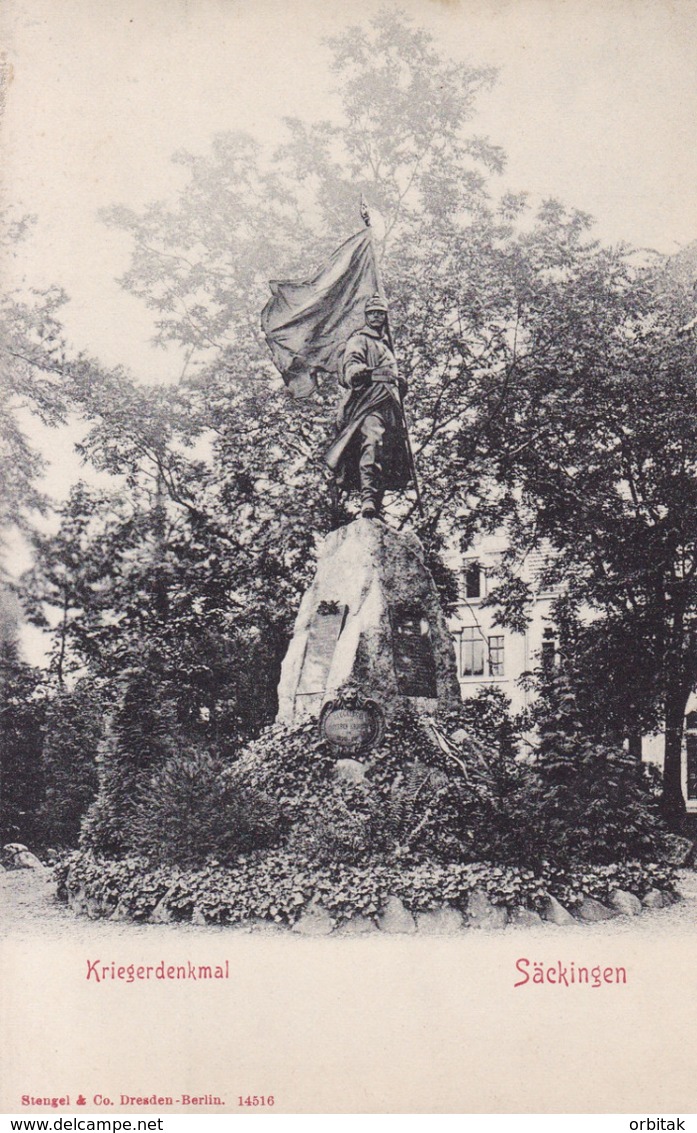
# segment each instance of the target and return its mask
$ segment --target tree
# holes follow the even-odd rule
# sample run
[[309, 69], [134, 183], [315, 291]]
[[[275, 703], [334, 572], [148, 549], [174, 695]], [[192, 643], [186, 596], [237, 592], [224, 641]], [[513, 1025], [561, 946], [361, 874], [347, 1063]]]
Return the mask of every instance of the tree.
[[563, 662], [566, 679], [574, 694], [577, 712], [584, 734], [598, 740], [607, 740], [617, 747], [625, 743], [636, 758], [641, 758], [641, 739], [644, 734], [661, 729], [661, 710], [657, 695], [657, 672], [661, 669], [654, 627], [638, 612], [609, 610], [588, 620], [588, 608], [581, 608], [566, 594], [553, 602], [551, 618], [554, 622], [558, 644], [557, 655]]
[[[27, 582], [38, 621], [47, 602], [57, 612], [56, 664], [62, 667], [68, 640], [75, 659], [112, 681], [148, 656], [159, 657], [162, 677], [178, 687], [182, 701], [218, 709], [227, 701], [227, 725], [236, 716], [235, 736], [248, 733], [274, 717], [277, 678], [297, 605], [310, 576], [317, 537], [335, 523], [321, 458], [331, 432], [335, 389], [323, 388], [313, 402], [292, 403], [271, 365], [258, 325], [269, 276], [307, 271], [358, 222], [358, 189], [364, 187], [384, 213], [385, 245], [402, 263], [393, 273], [395, 302], [419, 307], [401, 342], [405, 372], [427, 373], [436, 359], [446, 373], [452, 351], [452, 264], [438, 275], [438, 252], [463, 259], [476, 243], [483, 262], [486, 240], [506, 224], [488, 214], [483, 175], [501, 165], [499, 150], [463, 133], [479, 92], [493, 80], [492, 72], [441, 62], [426, 36], [398, 17], [378, 16], [367, 39], [353, 30], [333, 44], [345, 109], [343, 125], [289, 123], [289, 142], [275, 155], [265, 156], [251, 140], [228, 134], [215, 139], [210, 157], [176, 156], [191, 173], [177, 206], [153, 205], [140, 215], [118, 208], [106, 220], [133, 234], [135, 256], [123, 284], [159, 312], [159, 341], [177, 341], [189, 354], [183, 383], [165, 390], [137, 387], [122, 374], [75, 375], [72, 392], [91, 429], [80, 450], [97, 468], [118, 475], [125, 490], [121, 506], [81, 488], [71, 497], [57, 540], [37, 541], [37, 567]], [[424, 462], [430, 461], [429, 493], [434, 502], [434, 519], [423, 533], [432, 552], [444, 537], [449, 499], [461, 506], [466, 484], [452, 492], [452, 425], [464, 408], [464, 382], [446, 399], [449, 375], [413, 384]], [[422, 300], [418, 305], [400, 278], [411, 271]], [[307, 179], [307, 147], [314, 153], [314, 173]], [[442, 566], [437, 573], [446, 592], [451, 581]], [[429, 300], [440, 289], [435, 313]]]
[[117, 702], [123, 686], [136, 672], [147, 673], [160, 689], [158, 695], [178, 706], [173, 717], [180, 734], [200, 735], [204, 716], [209, 742], [223, 755], [234, 750], [239, 740], [270, 720], [275, 702], [276, 677], [287, 639], [274, 620], [285, 599], [280, 587], [275, 606], [252, 597], [265, 583], [251, 575], [243, 558], [234, 554], [235, 541], [166, 502], [156, 483], [153, 492], [137, 486], [126, 496], [77, 485], [59, 512], [61, 524], [56, 536], [35, 536], [35, 564], [22, 581], [25, 606], [31, 622], [52, 630], [54, 640], [51, 668], [59, 687], [72, 675], [86, 669], [101, 687], [107, 703]]
[[[257, 324], [270, 276], [307, 275], [356, 225], [361, 191], [380, 218], [378, 245], [401, 369], [410, 383], [409, 410], [427, 517], [417, 518], [413, 498], [389, 501], [394, 522], [414, 522], [433, 560], [454, 529], [466, 544], [478, 530], [506, 525], [511, 540], [507, 574], [494, 597], [509, 624], [522, 624], [527, 593], [514, 577], [515, 561], [546, 538], [555, 552], [555, 570], [572, 596], [605, 619], [585, 635], [586, 652], [607, 672], [611, 653], [630, 641], [644, 648], [650, 680], [636, 686], [637, 667], [625, 668], [633, 694], [610, 701], [613, 730], [627, 728], [631, 714], [650, 718], [660, 688], [666, 729], [665, 807], [679, 813], [680, 727], [687, 693], [694, 683], [694, 351], [675, 331], [686, 321], [686, 288], [668, 283], [661, 262], [642, 264], [625, 249], [603, 248], [589, 237], [590, 218], [550, 200], [530, 217], [523, 196], [493, 197], [490, 180], [504, 165], [499, 148], [469, 132], [478, 97], [495, 78], [490, 70], [451, 63], [437, 55], [429, 35], [395, 13], [378, 13], [367, 27], [350, 29], [330, 42], [342, 115], [334, 122], [288, 122], [288, 141], [273, 155], [240, 135], [219, 135], [208, 156], [177, 154], [190, 180], [175, 204], [109, 210], [106, 221], [133, 236], [133, 260], [122, 284], [158, 312], [158, 342], [183, 346], [188, 359], [180, 383], [163, 391], [138, 387], [117, 373], [92, 382], [87, 364], [71, 369], [74, 396], [92, 425], [82, 451], [98, 467], [123, 478], [126, 513], [109, 520], [73, 561], [76, 581], [91, 570], [70, 635], [78, 656], [113, 680], [149, 656], [162, 663], [159, 678], [195, 705], [205, 687], [230, 704], [239, 737], [273, 717], [275, 681], [296, 606], [310, 575], [317, 536], [338, 521], [322, 483], [322, 453], [330, 434], [334, 389], [321, 388], [315, 400], [292, 403], [272, 367]], [[239, 676], [234, 690], [217, 677], [230, 664]], [[452, 581], [441, 568], [442, 591], [452, 597]], [[260, 672], [265, 678], [256, 698], [252, 684]]]
[[[489, 205], [486, 180], [504, 164], [501, 151], [484, 139], [466, 134], [479, 94], [493, 82], [493, 71], [443, 61], [434, 50], [429, 36], [398, 15], [381, 13], [366, 30], [354, 28], [331, 42], [344, 118], [340, 123], [288, 121], [289, 141], [271, 158], [237, 134], [216, 137], [210, 158], [176, 155], [192, 174], [176, 208], [154, 205], [140, 215], [120, 208], [107, 211], [106, 221], [132, 234], [135, 254], [122, 284], [160, 313], [159, 341], [175, 340], [189, 351], [186, 376], [202, 425], [211, 431], [217, 482], [226, 484], [227, 496], [209, 503], [231, 516], [278, 481], [285, 529], [326, 530], [329, 506], [321, 503], [322, 454], [331, 433], [334, 388], [322, 390], [315, 401], [291, 404], [273, 371], [259, 329], [259, 313], [268, 296], [268, 278], [308, 272], [360, 223], [357, 204], [362, 191], [383, 222], [378, 249], [392, 306], [401, 366], [410, 381], [416, 447], [428, 472], [425, 487], [432, 518], [424, 537], [437, 542], [437, 528], [466, 497], [466, 479], [453, 487], [453, 426], [466, 411], [467, 374], [458, 364], [460, 343], [474, 327], [476, 343], [470, 363], [485, 367], [500, 349], [487, 324], [510, 306], [507, 280], [501, 292], [499, 249], [521, 204], [507, 197], [500, 210]], [[253, 479], [254, 492], [239, 499], [240, 473]]]
[[[36, 484], [46, 466], [38, 446], [27, 438], [27, 424], [32, 418], [47, 426], [56, 426], [65, 422], [70, 403], [73, 375], [71, 365], [84, 374], [86, 367], [84, 362], [69, 355], [59, 314], [68, 297], [59, 287], [50, 287], [43, 290], [20, 288], [0, 294], [0, 539], [5, 540], [10, 529], [29, 530], [31, 513], [46, 510], [47, 500]], [[0, 217], [0, 253], [9, 261], [30, 231], [34, 218], [25, 216], [17, 220], [4, 213]]]
[[543, 664], [538, 699], [534, 707], [539, 739], [534, 758], [534, 770], [521, 809], [521, 845], [526, 845], [533, 861], [553, 861], [563, 866], [584, 860], [607, 864], [639, 860], [655, 860], [663, 855], [664, 825], [660, 817], [649, 770], [624, 750], [592, 735], [586, 727], [568, 670], [574, 659], [562, 653], [558, 664]]
[[82, 680], [70, 691], [61, 688], [47, 704], [41, 760], [44, 786], [40, 821], [43, 844], [53, 847], [77, 847], [81, 822], [97, 791], [97, 758], [102, 729], [102, 707], [99, 698], [86, 682]]
[[0, 837], [3, 842], [25, 842], [31, 845], [41, 840], [40, 810], [43, 799], [43, 777], [41, 760], [45, 703], [42, 675], [40, 671], [21, 661], [16, 644], [3, 642], [0, 646]]
[[[687, 699], [697, 680], [697, 602], [695, 526], [697, 498], [696, 362], [693, 342], [678, 334], [692, 303], [686, 288], [672, 278], [663, 261], [639, 263], [626, 249], [605, 249], [585, 242], [560, 208], [547, 215], [548, 241], [541, 245], [537, 236], [527, 237], [528, 269], [519, 286], [521, 331], [513, 381], [498, 375], [479, 391], [476, 419], [459, 437], [461, 452], [476, 444], [486, 451], [495, 477], [510, 488], [511, 562], [545, 539], [555, 551], [553, 577], [563, 581], [568, 594], [601, 617], [585, 634], [609, 662], [612, 651], [642, 648], [638, 666], [629, 661], [622, 668], [633, 684], [623, 703], [616, 701], [625, 730], [638, 718], [646, 720], [660, 699], [665, 737], [663, 811], [678, 826], [685, 809], [680, 780], [682, 726]], [[513, 615], [525, 596], [518, 593], [507, 614]], [[600, 687], [603, 664], [595, 677]]]

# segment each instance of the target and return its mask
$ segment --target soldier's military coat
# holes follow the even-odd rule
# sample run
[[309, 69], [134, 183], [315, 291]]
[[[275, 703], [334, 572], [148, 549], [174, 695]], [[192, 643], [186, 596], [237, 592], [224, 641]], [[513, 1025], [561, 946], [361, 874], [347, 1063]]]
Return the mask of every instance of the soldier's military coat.
[[334, 474], [339, 487], [347, 491], [361, 489], [359, 469], [363, 424], [375, 414], [384, 423], [385, 431], [382, 458], [382, 489], [403, 489], [410, 483], [411, 475], [400, 398], [407, 384], [399, 375], [395, 356], [379, 330], [365, 325], [347, 340], [339, 381], [346, 391], [337, 414], [337, 434], [325, 457], [325, 461]]

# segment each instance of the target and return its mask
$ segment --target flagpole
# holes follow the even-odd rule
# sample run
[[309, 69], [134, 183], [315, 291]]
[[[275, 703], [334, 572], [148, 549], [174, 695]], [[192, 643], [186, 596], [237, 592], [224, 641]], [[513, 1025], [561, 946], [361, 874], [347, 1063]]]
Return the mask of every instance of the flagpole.
[[[424, 519], [425, 513], [418, 481], [414, 457], [406, 417], [400, 384], [398, 380], [397, 384], [399, 404], [405, 436], [407, 456], [416, 496], [416, 500], [420, 515]], [[378, 290], [382, 297], [386, 298], [373, 236], [371, 221], [369, 211], [365, 197], [361, 194], [360, 213], [366, 227], [369, 231], [374, 260]], [[389, 323], [389, 316], [386, 310], [385, 315], [385, 328], [387, 341], [396, 363], [396, 356]]]

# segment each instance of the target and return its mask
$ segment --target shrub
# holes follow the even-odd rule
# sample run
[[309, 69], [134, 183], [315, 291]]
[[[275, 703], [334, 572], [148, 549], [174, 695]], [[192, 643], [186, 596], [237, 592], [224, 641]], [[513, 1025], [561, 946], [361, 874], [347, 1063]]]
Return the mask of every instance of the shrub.
[[222, 777], [223, 764], [206, 752], [171, 757], [164, 766], [155, 772], [142, 792], [128, 825], [126, 840], [129, 852], [141, 854], [151, 862], [160, 863], [172, 862], [184, 866], [201, 865], [210, 855], [226, 862], [239, 853], [271, 845], [280, 840], [279, 809], [277, 803], [259, 790]]
[[358, 915], [375, 917], [391, 894], [400, 897], [408, 909], [417, 914], [445, 903], [464, 910], [473, 891], [483, 891], [494, 905], [511, 909], [516, 906], [539, 907], [550, 894], [573, 908], [587, 895], [605, 901], [617, 887], [643, 895], [653, 887], [675, 892], [675, 871], [669, 867], [636, 862], [569, 872], [550, 868], [539, 875], [519, 868], [478, 863], [424, 863], [408, 866], [373, 859], [359, 865], [322, 866], [287, 851], [269, 851], [240, 857], [229, 869], [213, 863], [194, 871], [168, 865], [153, 869], [142, 858], [130, 857], [117, 861], [101, 860], [90, 853], [76, 852], [64, 859], [56, 870], [61, 896], [66, 897], [69, 890], [97, 902], [105, 917], [117, 909], [136, 920], [146, 919], [159, 904], [165, 907], [175, 919], [189, 920], [195, 911], [210, 923], [231, 924], [259, 918], [292, 927], [311, 903], [319, 902], [339, 923]]
[[615, 750], [603, 744], [580, 740], [572, 750], [545, 751], [536, 767], [536, 775], [523, 800], [528, 818], [525, 830], [525, 850], [529, 861], [547, 860], [566, 865], [583, 862], [606, 864], [636, 859], [646, 861], [663, 857], [665, 831], [649, 776], [642, 766], [620, 749]]
[[378, 801], [374, 789], [367, 783], [347, 783], [339, 780], [327, 784], [322, 792], [307, 796], [301, 820], [296, 822], [290, 833], [287, 845], [290, 852], [300, 859], [312, 860], [322, 865], [338, 862], [354, 865], [374, 855], [377, 848]]
[[404, 865], [487, 862], [540, 872], [545, 861], [565, 866], [659, 859], [662, 851], [662, 828], [650, 784], [641, 767], [621, 753], [565, 733], [561, 745], [548, 729], [535, 764], [515, 758], [514, 734], [501, 697], [481, 696], [475, 710], [466, 704], [433, 723], [406, 706], [388, 722], [381, 744], [365, 758], [367, 770], [361, 782], [346, 782], [336, 776], [336, 754], [321, 737], [314, 719], [293, 728], [274, 724], [241, 750], [234, 763], [226, 765], [205, 754], [172, 755], [158, 768], [138, 772], [127, 795], [124, 782], [116, 784], [121, 807], [109, 806], [109, 785], [129, 770], [118, 760], [105, 775], [100, 796], [85, 824], [84, 845], [106, 855], [144, 854], [153, 862], [173, 861], [185, 866], [201, 864], [208, 856], [227, 863], [237, 854], [264, 847], [286, 848], [300, 859], [327, 866], [343, 864], [358, 867], [370, 861], [398, 862]]
[[473, 850], [470, 819], [472, 802], [459, 766], [438, 747], [419, 715], [408, 706], [388, 722], [382, 742], [370, 755], [365, 779], [360, 783], [348, 783], [336, 778], [336, 754], [320, 737], [314, 719], [292, 729], [276, 725], [243, 750], [238, 761], [223, 773], [227, 783], [245, 784], [278, 801], [282, 827], [290, 832], [286, 844], [296, 852], [326, 863], [339, 862], [358, 863], [372, 857], [394, 857], [405, 862], [430, 858], [436, 861], [472, 860]]
[[580, 904], [585, 896], [590, 896], [602, 902], [607, 902], [615, 890], [620, 889], [634, 893], [641, 899], [654, 887], [677, 896], [675, 868], [665, 863], [629, 861], [607, 865], [569, 868], [546, 866], [545, 877], [548, 890], [565, 906], [572, 908]]
[[176, 738], [176, 708], [171, 696], [166, 695], [163, 684], [145, 663], [142, 668], [129, 671], [119, 703], [107, 723], [105, 739], [100, 749], [99, 786], [97, 797], [87, 813], [82, 826], [81, 844], [103, 854], [119, 858], [130, 851], [128, 833], [137, 803], [150, 778], [178, 749]]
[[242, 748], [236, 761], [229, 766], [225, 776], [236, 782], [242, 781], [251, 788], [260, 790], [291, 808], [289, 813], [294, 814], [293, 801], [297, 799], [299, 805], [309, 796], [332, 779], [337, 758], [330, 746], [320, 736], [316, 719], [312, 719], [291, 728], [282, 724], [274, 724], [263, 731], [259, 737]]
[[599, 864], [628, 861], [660, 859], [665, 851], [664, 838], [666, 829], [659, 814], [658, 797], [649, 771], [617, 742], [590, 734], [588, 724], [578, 700], [571, 654], [567, 651], [556, 664], [548, 659], [537, 674], [539, 695], [533, 714], [539, 737], [533, 773], [520, 799], [521, 852], [532, 862], [547, 860], [567, 866], [587, 862]]

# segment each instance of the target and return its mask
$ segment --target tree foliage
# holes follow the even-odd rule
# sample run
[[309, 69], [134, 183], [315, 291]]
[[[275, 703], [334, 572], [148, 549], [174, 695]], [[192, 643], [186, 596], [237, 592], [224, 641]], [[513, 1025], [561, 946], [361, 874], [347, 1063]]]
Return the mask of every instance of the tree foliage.
[[41, 758], [43, 784], [40, 820], [42, 844], [54, 848], [77, 847], [82, 819], [96, 794], [98, 785], [98, 758], [102, 727], [103, 708], [93, 689], [83, 680], [70, 691], [63, 688], [47, 702]]
[[[76, 375], [74, 399], [91, 426], [80, 451], [93, 465], [120, 478], [121, 500], [79, 485], [66, 505], [58, 538], [37, 540], [36, 568], [25, 581], [33, 618], [55, 624], [55, 667], [87, 664], [108, 680], [156, 654], [162, 679], [178, 688], [182, 702], [209, 708], [227, 730], [246, 735], [273, 717], [279, 668], [299, 600], [310, 576], [317, 537], [338, 521], [326, 484], [321, 454], [331, 436], [335, 390], [326, 387], [312, 402], [291, 403], [269, 360], [257, 323], [270, 276], [308, 272], [356, 223], [359, 188], [383, 214], [383, 256], [397, 313], [405, 307], [400, 351], [405, 371], [414, 378], [414, 415], [421, 446], [433, 470], [428, 491], [443, 509], [452, 488], [452, 443], [442, 435], [464, 410], [431, 375], [434, 359], [444, 364], [453, 344], [438, 341], [444, 309], [452, 321], [450, 293], [433, 305], [424, 288], [448, 288], [445, 270], [436, 278], [434, 244], [462, 262], [467, 250], [458, 240], [483, 248], [488, 237], [485, 175], [502, 163], [498, 149], [465, 133], [480, 91], [493, 81], [491, 72], [439, 61], [427, 36], [398, 17], [381, 15], [365, 36], [353, 29], [332, 45], [344, 114], [342, 124], [288, 122], [289, 141], [274, 155], [239, 135], [218, 136], [208, 156], [176, 154], [190, 176], [178, 202], [152, 204], [141, 214], [115, 207], [104, 218], [133, 237], [133, 261], [122, 283], [158, 313], [159, 341], [176, 343], [187, 351], [187, 370], [180, 385], [158, 390], [137, 387], [122, 374]], [[439, 550], [446, 528], [436, 515], [425, 534], [430, 554]], [[441, 567], [442, 590], [453, 600], [452, 581]], [[414, 270], [414, 297], [403, 274]], [[405, 508], [393, 500], [394, 516], [404, 519]], [[415, 91], [424, 107], [415, 115]]]
[[620, 747], [593, 733], [584, 718], [584, 708], [579, 703], [569, 669], [574, 663], [563, 655], [560, 665], [545, 665], [541, 675], [539, 696], [534, 711], [538, 725], [539, 743], [534, 762], [534, 779], [525, 810], [536, 819], [522, 826], [523, 845], [526, 838], [539, 858], [564, 865], [585, 860], [602, 864], [661, 856], [665, 828], [659, 812], [658, 793], [650, 769]]
[[[65, 421], [68, 401], [64, 378], [67, 354], [59, 313], [67, 298], [60, 288], [55, 287], [42, 290], [16, 290], [0, 294], [0, 538], [5, 542], [13, 527], [26, 530], [32, 513], [44, 509], [47, 502], [37, 483], [45, 466], [41, 452], [28, 435], [30, 422], [38, 420], [44, 425], [55, 425]], [[9, 259], [25, 237], [32, 224], [31, 216], [17, 220], [4, 213], [0, 218], [0, 254]]]
[[41, 810], [44, 793], [42, 751], [45, 710], [45, 696], [41, 671], [21, 661], [16, 643], [0, 643], [0, 837], [3, 843], [16, 842], [32, 845], [42, 842]]
[[696, 368], [694, 341], [678, 332], [691, 308], [691, 294], [664, 262], [641, 263], [626, 251], [580, 245], [579, 235], [558, 212], [548, 218], [558, 234], [549, 246], [549, 262], [527, 275], [521, 301], [521, 347], [516, 358], [514, 380], [497, 379], [497, 414], [481, 413], [459, 440], [463, 447], [475, 441], [486, 450], [499, 481], [511, 487], [512, 509], [510, 565], [545, 540], [554, 550], [551, 580], [563, 583], [567, 596], [599, 615], [582, 635], [596, 672], [585, 671], [600, 691], [604, 673], [613, 668], [615, 692], [625, 679], [626, 695], [616, 695], [607, 720], [611, 729], [647, 724], [659, 709], [666, 734], [665, 805], [677, 822], [684, 807], [680, 787], [680, 737], [687, 698], [697, 679], [695, 616], [697, 599], [695, 527], [697, 495]]

